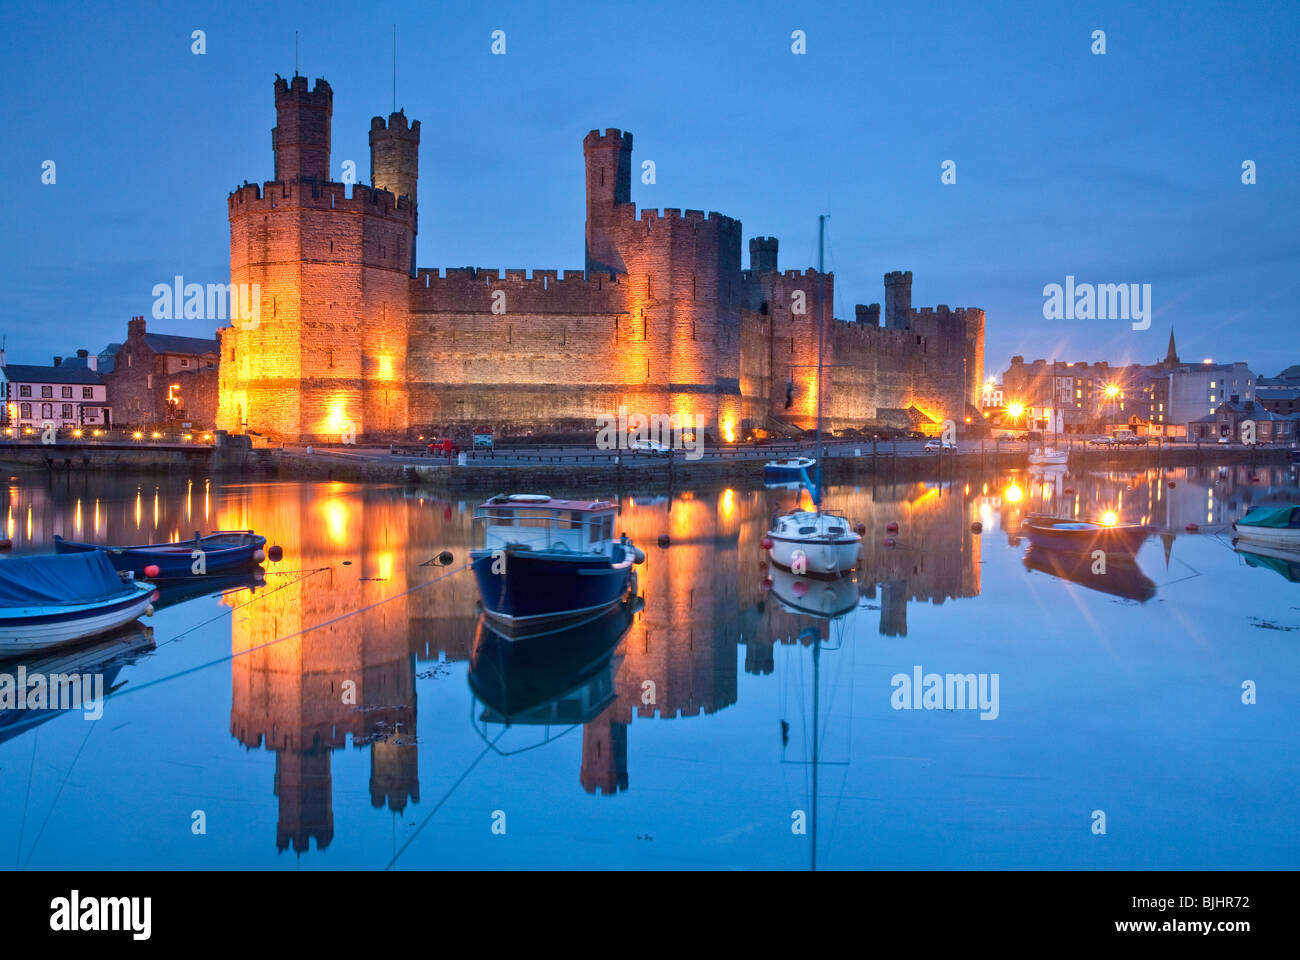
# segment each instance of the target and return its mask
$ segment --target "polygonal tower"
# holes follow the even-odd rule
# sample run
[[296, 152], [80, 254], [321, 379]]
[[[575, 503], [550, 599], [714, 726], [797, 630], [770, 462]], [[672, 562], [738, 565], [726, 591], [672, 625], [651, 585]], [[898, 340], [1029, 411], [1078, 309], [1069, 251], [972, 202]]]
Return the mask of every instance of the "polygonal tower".
[[273, 135], [276, 181], [242, 186], [227, 198], [231, 232], [231, 280], [256, 291], [257, 313], [221, 330], [219, 429], [255, 432], [270, 440], [332, 442], [397, 437], [407, 426], [406, 332], [415, 231], [414, 156], [419, 130], [397, 130], [378, 138], [379, 169], [386, 181], [411, 193], [400, 198], [386, 190], [357, 185], [351, 189], [329, 179], [332, 90], [322, 78], [309, 90], [306, 78], [295, 76], [291, 82], [277, 77], [275, 87], [277, 122]]

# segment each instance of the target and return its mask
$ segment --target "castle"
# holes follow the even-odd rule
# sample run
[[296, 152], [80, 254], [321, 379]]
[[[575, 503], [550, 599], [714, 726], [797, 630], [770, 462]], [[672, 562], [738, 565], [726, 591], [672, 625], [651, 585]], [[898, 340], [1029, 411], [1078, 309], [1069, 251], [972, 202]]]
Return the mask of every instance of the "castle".
[[409, 123], [401, 110], [371, 122], [371, 185], [346, 186], [330, 179], [332, 91], [326, 80], [275, 80], [274, 179], [260, 186], [246, 183], [228, 196], [232, 283], [258, 285], [259, 320], [221, 329], [217, 427], [291, 442], [358, 437], [384, 441], [491, 425], [499, 435], [592, 431], [597, 416], [618, 411], [702, 417], [713, 437], [731, 440], [781, 422], [805, 428], [815, 424], [818, 312], [825, 316], [823, 413], [831, 430], [910, 412], [914, 419], [962, 421], [979, 403], [983, 374], [984, 311], [977, 309], [911, 309], [911, 272], [887, 274], [883, 327], [880, 304], [859, 305], [851, 322], [832, 318], [834, 274], [778, 270], [776, 238], [750, 239], [750, 269], [741, 269], [741, 221], [697, 210], [638, 210], [630, 200], [633, 135], [618, 130], [592, 131], [584, 138], [586, 189], [586, 262], [583, 270], [424, 269], [416, 266], [419, 121]]

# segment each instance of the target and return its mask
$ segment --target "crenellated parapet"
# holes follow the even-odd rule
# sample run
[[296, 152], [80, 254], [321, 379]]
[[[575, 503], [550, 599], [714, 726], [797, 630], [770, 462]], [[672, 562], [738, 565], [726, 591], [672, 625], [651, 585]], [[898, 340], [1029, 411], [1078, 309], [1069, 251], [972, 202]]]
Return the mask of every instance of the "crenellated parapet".
[[437, 312], [496, 314], [504, 318], [519, 313], [576, 314], [625, 314], [629, 311], [627, 278], [600, 274], [590, 277], [582, 270], [507, 269], [466, 267], [434, 269], [420, 268], [410, 284], [412, 313]]
[[415, 216], [415, 203], [407, 197], [398, 197], [389, 191], [361, 184], [349, 185], [333, 182], [304, 179], [298, 182], [269, 181], [264, 184], [246, 184], [235, 189], [228, 197], [228, 209], [230, 216], [266, 215], [285, 208], [303, 208], [315, 210], [376, 216], [412, 224]]

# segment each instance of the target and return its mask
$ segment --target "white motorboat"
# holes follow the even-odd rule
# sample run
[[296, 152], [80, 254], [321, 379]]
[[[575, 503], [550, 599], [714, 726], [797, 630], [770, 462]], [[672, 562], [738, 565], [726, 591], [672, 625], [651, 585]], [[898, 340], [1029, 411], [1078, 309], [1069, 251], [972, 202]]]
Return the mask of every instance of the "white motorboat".
[[861, 543], [861, 539], [845, 517], [826, 512], [797, 511], [777, 517], [766, 536], [770, 540], [769, 555], [774, 564], [798, 574], [809, 574], [825, 576], [838, 576], [848, 572], [857, 566]]
[[856, 608], [859, 599], [857, 582], [851, 577], [843, 577], [828, 579], [800, 576], [779, 567], [774, 567], [771, 572], [772, 585], [771, 590], [773, 596], [790, 612], [835, 620], [846, 615]]
[[810, 475], [807, 473], [818, 463], [815, 458], [799, 456], [765, 462], [764, 481], [770, 484], [801, 484], [807, 481]]
[[1256, 544], [1291, 551], [1300, 550], [1300, 506], [1282, 504], [1254, 507], [1245, 516], [1233, 523], [1233, 528], [1241, 544]]
[[123, 581], [103, 550], [85, 553], [13, 558], [0, 561], [0, 658], [29, 654], [109, 632], [134, 620], [149, 611], [155, 592], [154, 584]]

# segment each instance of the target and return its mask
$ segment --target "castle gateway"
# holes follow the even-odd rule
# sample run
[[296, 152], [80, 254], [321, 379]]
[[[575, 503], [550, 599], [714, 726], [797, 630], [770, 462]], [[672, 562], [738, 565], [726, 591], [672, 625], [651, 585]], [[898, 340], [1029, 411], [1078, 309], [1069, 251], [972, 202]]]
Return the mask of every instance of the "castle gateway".
[[331, 87], [299, 76], [275, 81], [274, 181], [236, 189], [228, 198], [232, 282], [261, 292], [256, 322], [237, 320], [221, 330], [218, 427], [233, 432], [254, 431], [272, 440], [326, 442], [348, 436], [380, 440], [469, 431], [478, 423], [492, 424], [499, 435], [595, 431], [596, 418], [619, 409], [703, 419], [714, 438], [732, 439], [777, 420], [809, 428], [816, 419], [817, 316], [826, 312], [824, 414], [831, 430], [904, 415], [933, 422], [976, 415], [983, 376], [984, 311], [977, 309], [911, 309], [911, 272], [886, 275], [884, 325], [879, 304], [857, 306], [853, 321], [832, 319], [834, 274], [778, 270], [776, 238], [749, 240], [750, 270], [741, 269], [741, 221], [697, 210], [638, 210], [630, 200], [632, 135], [617, 130], [591, 131], [583, 141], [586, 182], [586, 262], [582, 270], [423, 269], [416, 266], [419, 125], [398, 112], [371, 120], [371, 187], [330, 181]]

